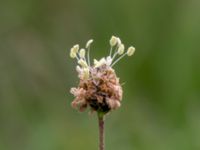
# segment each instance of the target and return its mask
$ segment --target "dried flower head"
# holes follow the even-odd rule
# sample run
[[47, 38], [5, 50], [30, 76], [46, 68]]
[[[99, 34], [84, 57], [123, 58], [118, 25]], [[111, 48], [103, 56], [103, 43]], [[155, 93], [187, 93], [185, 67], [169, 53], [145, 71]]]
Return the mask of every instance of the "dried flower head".
[[[109, 56], [101, 58], [100, 60], [94, 59], [93, 65], [90, 65], [90, 46], [93, 41], [91, 38], [86, 44], [86, 49], [80, 49], [78, 44], [72, 47], [70, 53], [70, 58], [76, 58], [79, 65], [76, 66], [76, 71], [77, 69], [79, 79], [80, 79], [78, 87], [72, 88], [70, 92], [76, 97], [72, 103], [72, 107], [76, 108], [81, 111], [83, 111], [89, 106], [93, 112], [94, 111], [106, 113], [112, 110], [119, 108], [121, 104], [122, 96], [123, 92], [118, 78], [113, 67], [117, 62], [125, 56], [129, 56], [133, 55], [135, 51], [134, 47], [130, 46], [125, 54], [124, 51], [125, 48], [123, 43], [122, 45], [120, 38], [115, 36], [112, 36], [109, 42], [110, 42], [111, 47], [110, 51]], [[115, 50], [113, 55], [112, 53], [113, 47]], [[87, 60], [85, 56], [87, 52]]]

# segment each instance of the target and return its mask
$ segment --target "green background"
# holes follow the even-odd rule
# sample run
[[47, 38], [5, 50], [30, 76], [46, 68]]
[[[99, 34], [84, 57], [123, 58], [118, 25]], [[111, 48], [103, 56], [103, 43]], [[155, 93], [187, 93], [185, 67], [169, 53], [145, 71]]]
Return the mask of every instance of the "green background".
[[91, 38], [95, 39], [91, 53], [92, 57], [99, 58], [108, 54], [110, 36], [114, 35], [119, 36], [126, 46], [133, 45], [138, 49], [133, 57], [127, 57], [115, 66], [116, 72], [120, 79], [121, 83], [126, 82], [123, 86], [124, 93], [122, 107], [108, 115], [106, 121], [106, 150], [200, 150], [200, 144], [200, 28], [200, 0], [95, 0], [0, 0], [0, 150], [97, 150], [98, 144], [98, 132], [96, 115], [88, 115], [88, 113], [79, 113], [70, 106], [73, 97], [69, 92], [70, 88], [77, 85], [78, 81], [77, 74], [75, 70], [76, 62], [69, 58], [69, 51], [72, 45], [79, 43], [82, 47]]

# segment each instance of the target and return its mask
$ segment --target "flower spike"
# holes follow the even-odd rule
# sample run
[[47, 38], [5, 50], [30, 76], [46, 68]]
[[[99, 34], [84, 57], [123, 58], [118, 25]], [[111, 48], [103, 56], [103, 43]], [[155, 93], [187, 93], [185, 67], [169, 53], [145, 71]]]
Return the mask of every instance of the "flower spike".
[[[100, 60], [94, 59], [93, 64], [90, 64], [90, 46], [93, 41], [92, 39], [87, 42], [85, 47], [86, 49], [81, 48], [79, 49], [79, 45], [77, 44], [72, 47], [70, 51], [70, 57], [74, 59], [75, 58], [77, 59], [78, 65], [76, 66], [76, 70], [78, 74], [79, 82], [78, 86], [75, 88], [71, 88], [70, 92], [74, 95], [75, 99], [72, 101], [71, 106], [76, 109], [77, 109], [81, 112], [85, 110], [89, 107], [92, 112], [96, 112], [98, 116], [99, 126], [99, 150], [104, 150], [104, 116], [113, 110], [118, 109], [121, 105], [122, 97], [123, 95], [122, 84], [120, 84], [119, 79], [116, 74], [113, 66], [118, 62], [125, 56], [132, 56], [136, 50], [133, 46], [129, 47], [127, 51], [124, 53], [125, 47], [119, 37], [112, 36], [109, 42], [110, 46], [110, 51], [109, 56], [103, 57]], [[114, 55], [112, 53], [114, 48]]]
[[[70, 51], [70, 58], [77, 58], [78, 64], [79, 64], [76, 68], [80, 82], [78, 88], [74, 88], [77, 90], [73, 90], [72, 94], [76, 97], [72, 105], [80, 110], [84, 110], [81, 108], [88, 106], [94, 111], [106, 113], [117, 108], [121, 106], [122, 92], [122, 88], [117, 77], [113, 68], [114, 65], [125, 56], [132, 56], [136, 50], [133, 46], [129, 47], [126, 53], [124, 53], [125, 47], [122, 43], [119, 37], [112, 36], [109, 41], [111, 48], [110, 55], [102, 58], [100, 60], [94, 59], [92, 66], [90, 63], [90, 46], [94, 39], [90, 39], [86, 44], [86, 50], [82, 48], [79, 51], [79, 45], [77, 44], [72, 47]], [[115, 47], [115, 51], [112, 57], [112, 48]], [[85, 56], [87, 55], [87, 61]]]

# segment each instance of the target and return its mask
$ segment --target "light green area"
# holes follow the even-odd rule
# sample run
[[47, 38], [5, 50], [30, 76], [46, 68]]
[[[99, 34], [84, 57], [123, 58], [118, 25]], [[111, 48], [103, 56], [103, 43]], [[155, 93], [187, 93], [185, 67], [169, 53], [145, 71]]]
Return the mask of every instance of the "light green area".
[[70, 104], [74, 97], [69, 92], [70, 88], [77, 85], [78, 81], [75, 69], [76, 62], [69, 58], [69, 51], [72, 45], [79, 43], [83, 47], [88, 39], [94, 38], [90, 56], [97, 58], [107, 55], [109, 50], [109, 40], [112, 34], [120, 37], [126, 46], [133, 45], [137, 48], [134, 56], [122, 60], [115, 67], [117, 74], [123, 84], [124, 96], [121, 108], [111, 113], [106, 119], [106, 150], [200, 150], [200, 24], [200, 0], [194, 0], [120, 0], [58, 0], [54, 1], [44, 0], [0, 0], [0, 150], [97, 150], [98, 144], [97, 116], [86, 113], [79, 113], [71, 108]]

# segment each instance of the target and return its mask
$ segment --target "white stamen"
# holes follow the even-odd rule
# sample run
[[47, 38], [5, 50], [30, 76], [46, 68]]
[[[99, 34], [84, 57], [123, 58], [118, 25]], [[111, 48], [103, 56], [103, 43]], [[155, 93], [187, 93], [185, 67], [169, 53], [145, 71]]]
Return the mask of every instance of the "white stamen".
[[[125, 46], [122, 43], [119, 37], [113, 36], [112, 36], [109, 42], [110, 42], [111, 47], [109, 56], [105, 59], [104, 57], [99, 60], [94, 59], [94, 66], [91, 67], [101, 67], [102, 65], [106, 65], [111, 67], [113, 66], [126, 55], [128, 56], [132, 56], [135, 52], [135, 48], [132, 46], [131, 46], [128, 48], [126, 53], [124, 53]], [[90, 39], [86, 44], [87, 52], [88, 50], [87, 57], [87, 61], [85, 57], [86, 55], [86, 50], [84, 49], [80, 49], [79, 51], [79, 45], [77, 44], [72, 47], [70, 51], [70, 57], [72, 58], [76, 58], [78, 62], [79, 66], [76, 67], [77, 72], [82, 76], [84, 75], [84, 78], [89, 78], [90, 60], [90, 47], [93, 41], [93, 39]], [[115, 57], [118, 55], [121, 55], [116, 59], [115, 61]], [[114, 48], [115, 48], [114, 53], [113, 55], [112, 53]]]
[[115, 54], [114, 52], [112, 59], [114, 60], [114, 59], [118, 53], [117, 49], [118, 51], [118, 45], [115, 50]]
[[95, 58], [93, 61], [93, 62], [95, 66], [99, 63]]
[[81, 70], [80, 66], [77, 65], [76, 68], [76, 70], [79, 74], [82, 73], [82, 68]]
[[105, 64], [106, 64], [106, 59], [105, 58], [101, 58], [100, 61], [98, 61], [95, 66], [95, 67], [99, 67]]
[[121, 41], [119, 37], [118, 36], [117, 41], [118, 46], [122, 45], [121, 44]]
[[90, 39], [86, 44], [86, 49], [87, 47], [88, 49], [93, 41], [93, 39]]
[[120, 60], [128, 53], [124, 53], [124, 54], [119, 57], [119, 58], [115, 60], [111, 66], [112, 67]]
[[80, 64], [83, 68], [87, 68], [88, 67], [87, 62], [82, 59], [81, 58], [78, 62], [78, 64]]
[[111, 45], [109, 56], [113, 55], [112, 54], [112, 51], [113, 47]]
[[118, 54], [121, 55], [124, 53], [124, 48], [125, 50], [124, 44], [121, 44], [118, 49]]
[[77, 53], [78, 53], [79, 47], [79, 45], [77, 44], [73, 46], [74, 52]]
[[112, 63], [112, 59], [109, 55], [106, 59], [106, 65], [110, 66]]
[[132, 56], [134, 54], [135, 50], [136, 49], [132, 46], [128, 48], [127, 53], [128, 56]]
[[110, 40], [110, 43], [111, 47], [115, 46], [117, 43], [117, 37], [113, 36], [112, 36]]
[[89, 69], [87, 68], [83, 68], [83, 79], [88, 79], [89, 77]]
[[76, 53], [74, 52], [74, 48], [71, 48], [70, 53], [70, 57], [72, 58], [76, 58]]
[[86, 44], [86, 48], [88, 49], [87, 56], [87, 60], [89, 67], [90, 65], [90, 46], [93, 41], [93, 39], [90, 39]]
[[85, 49], [80, 49], [79, 54], [80, 58], [85, 59]]

